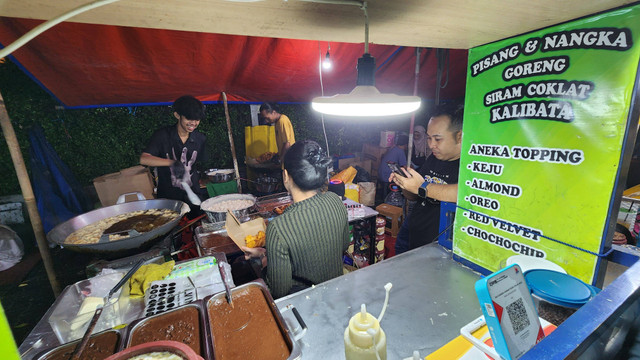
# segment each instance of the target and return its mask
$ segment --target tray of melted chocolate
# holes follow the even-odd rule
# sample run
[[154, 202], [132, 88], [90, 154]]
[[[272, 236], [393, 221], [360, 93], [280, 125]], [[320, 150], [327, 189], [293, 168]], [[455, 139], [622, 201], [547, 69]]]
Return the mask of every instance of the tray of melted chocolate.
[[258, 280], [231, 289], [233, 307], [228, 303], [224, 293], [218, 293], [204, 299], [214, 356], [216, 360], [247, 359], [278, 360], [283, 359], [301, 359], [301, 351], [298, 344], [294, 339], [268, 290], [262, 281]]
[[[90, 337], [89, 341], [82, 354], [82, 359], [91, 360], [102, 360], [118, 352], [121, 335], [120, 331], [114, 330], [108, 330], [103, 332], [95, 334]], [[42, 360], [69, 360], [80, 340], [79, 340], [65, 344], [52, 349], [46, 350], [37, 355], [33, 359]]]
[[125, 343], [126, 348], [141, 344], [155, 341], [166, 340], [171, 340], [180, 342], [187, 345], [199, 355], [205, 359], [211, 359], [207, 336], [205, 318], [201, 311], [202, 307], [202, 301], [197, 301], [172, 310], [134, 321], [127, 328]]

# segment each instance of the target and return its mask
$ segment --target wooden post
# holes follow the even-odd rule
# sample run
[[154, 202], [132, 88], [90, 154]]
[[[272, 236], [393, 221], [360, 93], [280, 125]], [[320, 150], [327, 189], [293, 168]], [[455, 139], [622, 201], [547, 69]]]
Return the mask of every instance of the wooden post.
[[222, 92], [222, 95], [224, 107], [227, 126], [228, 134], [231, 150], [233, 161], [235, 173], [236, 180], [239, 193], [242, 193], [241, 184], [237, 159], [233, 137], [229, 112], [228, 110], [227, 97], [225, 92]]
[[25, 202], [32, 227], [37, 243], [53, 293], [57, 297], [60, 293], [60, 286], [57, 280], [47, 242], [35, 199], [33, 191], [16, 135], [7, 111], [1, 93], [0, 96], [0, 125], [10, 152]]

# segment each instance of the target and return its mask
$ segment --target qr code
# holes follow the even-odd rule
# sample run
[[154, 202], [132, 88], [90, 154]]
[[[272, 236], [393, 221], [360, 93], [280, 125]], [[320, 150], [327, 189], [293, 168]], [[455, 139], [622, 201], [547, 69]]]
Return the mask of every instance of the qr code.
[[517, 335], [530, 324], [529, 317], [528, 319], [526, 311], [522, 297], [512, 303], [506, 307], [507, 313], [511, 321], [513, 331]]

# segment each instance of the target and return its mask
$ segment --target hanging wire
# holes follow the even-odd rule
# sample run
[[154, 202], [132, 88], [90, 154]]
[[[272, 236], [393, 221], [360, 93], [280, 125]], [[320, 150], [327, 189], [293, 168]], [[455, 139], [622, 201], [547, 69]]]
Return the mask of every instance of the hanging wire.
[[65, 13], [53, 19], [47, 21], [39, 25], [28, 32], [11, 44], [0, 50], [0, 58], [3, 58], [18, 49], [31, 40], [43, 32], [56, 25], [74, 16], [95, 8], [115, 2], [120, 0], [99, 0], [94, 2], [80, 6]]
[[[435, 100], [435, 105], [438, 105], [440, 102], [440, 90], [448, 85], [449, 77], [449, 49], [436, 49], [437, 69], [436, 79]], [[444, 72], [446, 76], [445, 84], [442, 83], [442, 78]], [[446, 71], [444, 70], [446, 65]]]
[[442, 88], [446, 88], [448, 84], [449, 78], [449, 70], [450, 66], [449, 57], [449, 49], [444, 49], [441, 54], [441, 60], [444, 68], [445, 65], [447, 70], [443, 70], [446, 76], [446, 80], [445, 80], [444, 84], [440, 84], [438, 85]]
[[[324, 96], [323, 78], [322, 67], [322, 63], [323, 61], [322, 56], [322, 52], [320, 46], [320, 42], [318, 42], [319, 58], [318, 67], [321, 92], [321, 96]], [[322, 113], [320, 113], [323, 132], [325, 140], [327, 156], [330, 157], [330, 153], [327, 135], [325, 126], [324, 117]]]

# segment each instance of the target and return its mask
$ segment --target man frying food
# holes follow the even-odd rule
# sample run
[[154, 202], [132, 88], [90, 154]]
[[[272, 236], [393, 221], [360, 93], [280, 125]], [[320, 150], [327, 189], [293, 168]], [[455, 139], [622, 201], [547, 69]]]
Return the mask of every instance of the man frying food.
[[[178, 120], [176, 124], [161, 128], [155, 131], [140, 157], [140, 164], [158, 168], [157, 198], [165, 198], [187, 202], [194, 209], [193, 203], [189, 199], [181, 183], [183, 180], [199, 198], [203, 198], [199, 183], [199, 174], [196, 170], [196, 164], [203, 164], [206, 159], [205, 143], [206, 137], [196, 129], [205, 116], [204, 105], [193, 96], [186, 95], [177, 99], [173, 104], [173, 115]], [[195, 215], [193, 210], [191, 216]]]

